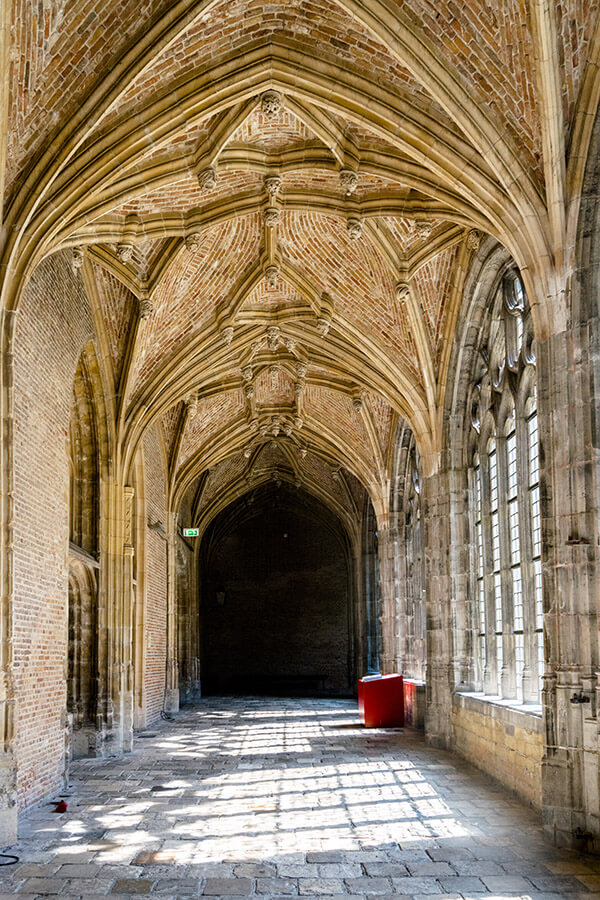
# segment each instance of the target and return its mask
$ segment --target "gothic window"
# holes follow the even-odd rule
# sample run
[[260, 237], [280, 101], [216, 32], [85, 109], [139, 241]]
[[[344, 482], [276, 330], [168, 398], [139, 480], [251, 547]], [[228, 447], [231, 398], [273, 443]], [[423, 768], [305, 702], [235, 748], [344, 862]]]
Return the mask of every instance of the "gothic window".
[[479, 347], [471, 389], [470, 456], [470, 500], [473, 560], [473, 633], [474, 661], [480, 689], [487, 694], [523, 702], [539, 703], [541, 676], [543, 672], [543, 615], [541, 577], [541, 532], [535, 354], [530, 310], [520, 276], [512, 269], [504, 275], [494, 293]]

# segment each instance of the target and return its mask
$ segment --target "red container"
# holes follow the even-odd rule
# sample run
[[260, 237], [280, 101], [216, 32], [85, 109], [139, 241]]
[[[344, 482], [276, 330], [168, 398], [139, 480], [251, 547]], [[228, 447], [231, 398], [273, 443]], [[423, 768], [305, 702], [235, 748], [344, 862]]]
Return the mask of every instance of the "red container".
[[390, 674], [378, 677], [368, 676], [358, 680], [358, 703], [360, 720], [365, 727], [402, 727], [404, 723], [404, 701], [403, 678], [400, 674]]

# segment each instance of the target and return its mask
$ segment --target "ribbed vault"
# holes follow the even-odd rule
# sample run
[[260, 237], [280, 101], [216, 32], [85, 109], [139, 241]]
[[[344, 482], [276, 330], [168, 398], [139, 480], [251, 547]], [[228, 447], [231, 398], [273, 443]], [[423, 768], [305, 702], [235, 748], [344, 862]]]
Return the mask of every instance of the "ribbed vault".
[[[25, 12], [16, 2], [10, 73], [7, 136], [3, 303], [14, 309], [28, 276], [43, 257], [66, 249], [83, 278], [94, 313], [105, 388], [114, 401], [119, 460], [126, 480], [146, 428], [160, 423], [169, 471], [169, 495], [178, 501], [201, 478], [210, 486], [219, 472], [219, 492], [238, 491], [240, 481], [262, 476], [259, 461], [275, 445], [288, 462], [281, 475], [327, 492], [323, 479], [302, 474], [308, 460], [361, 481], [372, 497], [378, 516], [387, 521], [391, 440], [401, 416], [416, 436], [425, 472], [436, 470], [441, 444], [441, 420], [451, 344], [468, 264], [485, 232], [505, 244], [521, 267], [540, 334], [561, 319], [569, 210], [578, 204], [581, 151], [589, 137], [584, 117], [598, 99], [588, 84], [598, 54], [594, 4], [561, 3], [555, 13], [535, 3], [529, 16], [518, 3], [459, 17], [421, 0], [399, 6], [384, 0], [319, 0], [315, 3], [195, 0], [145, 3], [143, 15], [127, 1], [90, 8], [82, 28], [83, 5], [75, 2], [67, 18], [58, 3], [47, 26], [59, 36], [35, 46], [26, 40]], [[567, 140], [581, 141], [568, 171], [556, 162]], [[552, 79], [552, 65], [560, 59], [566, 77], [561, 84]], [[99, 42], [94, 52], [84, 38], [93, 22]], [[18, 93], [25, 65], [30, 91]], [[569, 24], [576, 15], [579, 29], [576, 45]], [[80, 60], [78, 67], [64, 67], [67, 56]]]

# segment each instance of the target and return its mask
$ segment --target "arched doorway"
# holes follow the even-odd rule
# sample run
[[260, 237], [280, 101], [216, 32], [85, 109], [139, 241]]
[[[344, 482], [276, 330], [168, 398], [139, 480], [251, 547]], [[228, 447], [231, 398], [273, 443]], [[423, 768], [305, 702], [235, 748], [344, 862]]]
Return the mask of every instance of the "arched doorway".
[[203, 693], [346, 695], [352, 692], [354, 677], [354, 629], [351, 598], [351, 556], [348, 538], [338, 518], [307, 492], [285, 485], [268, 485], [231, 504], [214, 520], [204, 537], [200, 554], [200, 595]]

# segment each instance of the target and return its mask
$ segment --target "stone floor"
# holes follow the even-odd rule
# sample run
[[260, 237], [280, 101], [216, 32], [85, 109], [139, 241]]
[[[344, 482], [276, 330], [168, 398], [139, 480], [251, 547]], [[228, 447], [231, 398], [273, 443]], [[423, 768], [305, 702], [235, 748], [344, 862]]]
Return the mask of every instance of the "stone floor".
[[600, 863], [553, 849], [544, 842], [536, 815], [454, 756], [426, 747], [419, 736], [409, 732], [360, 729], [353, 703], [332, 700], [215, 699], [139, 735], [134, 753], [123, 759], [78, 761], [74, 765], [67, 813], [56, 814], [48, 803], [26, 815], [17, 849], [21, 863], [0, 869], [0, 900], [20, 894], [39, 897], [123, 898], [149, 894], [167, 898], [260, 896], [266, 898], [385, 898], [390, 896], [469, 898], [600, 898]]

